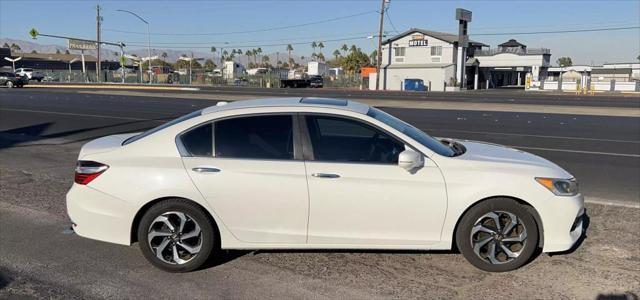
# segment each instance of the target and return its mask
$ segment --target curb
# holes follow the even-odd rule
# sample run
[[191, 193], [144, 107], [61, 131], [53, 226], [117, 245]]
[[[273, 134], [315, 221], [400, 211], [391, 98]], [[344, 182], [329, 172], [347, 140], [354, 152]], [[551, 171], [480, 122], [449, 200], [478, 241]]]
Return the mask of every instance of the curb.
[[30, 88], [50, 88], [73, 89], [110, 89], [133, 90], [158, 90], [181, 91], [199, 91], [201, 88], [189, 87], [178, 87], [156, 86], [143, 86], [121, 85], [26, 85], [23, 87]]

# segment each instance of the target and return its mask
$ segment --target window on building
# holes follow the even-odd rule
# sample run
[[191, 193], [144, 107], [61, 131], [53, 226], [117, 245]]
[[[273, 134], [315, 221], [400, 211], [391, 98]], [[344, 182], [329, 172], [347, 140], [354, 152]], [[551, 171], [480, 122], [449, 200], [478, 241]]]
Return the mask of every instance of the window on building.
[[442, 46], [432, 46], [431, 49], [431, 56], [442, 56]]
[[405, 52], [406, 48], [404, 47], [398, 47], [394, 48], [394, 54], [397, 58], [399, 56], [401, 57], [405, 56]]
[[307, 116], [306, 118], [309, 134], [313, 149], [314, 159], [319, 161], [342, 162], [379, 163], [391, 164], [397, 163], [399, 153], [404, 150], [404, 144], [391, 137], [385, 133], [369, 125], [358, 121], [343, 118], [326, 116]]
[[267, 116], [254, 116], [229, 119], [216, 122], [214, 126], [215, 148], [215, 157], [265, 159], [293, 159], [294, 154], [293, 147], [293, 140], [292, 117], [288, 115], [269, 115]]

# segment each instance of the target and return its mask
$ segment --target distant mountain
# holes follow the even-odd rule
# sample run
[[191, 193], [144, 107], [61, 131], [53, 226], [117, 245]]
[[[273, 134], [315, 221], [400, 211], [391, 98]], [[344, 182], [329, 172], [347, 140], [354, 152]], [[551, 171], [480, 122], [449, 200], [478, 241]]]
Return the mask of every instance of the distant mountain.
[[[39, 53], [56, 53], [57, 50], [63, 53], [68, 49], [66, 45], [50, 44], [41, 44], [36, 42], [6, 38], [0, 38], [0, 46], [7, 44], [17, 44], [21, 48], [20, 52], [28, 53], [34, 50]], [[192, 51], [188, 50], [160, 49], [154, 48], [152, 51], [152, 56], [157, 56], [161, 59], [162, 52], [167, 54], [166, 62], [174, 62], [182, 55], [192, 56], [200, 58], [208, 59], [213, 57], [211, 52]], [[284, 51], [279, 53], [264, 53], [256, 58], [259, 63], [262, 56], [268, 56], [270, 64], [275, 65], [279, 56], [279, 61], [286, 62], [288, 59], [288, 54]], [[117, 61], [119, 56], [119, 49], [116, 47], [109, 46], [100, 50], [103, 59]], [[140, 57], [144, 57], [148, 56], [148, 50], [144, 48], [131, 49], [125, 48], [126, 54], [134, 54]], [[236, 55], [236, 61], [246, 66], [249, 61], [254, 61], [254, 57], [249, 58], [245, 55], [240, 56]], [[301, 56], [292, 54], [292, 58], [298, 63], [305, 64], [310, 61], [309, 57], [305, 55], [305, 59], [301, 60]], [[216, 63], [220, 56], [220, 50], [215, 53]], [[79, 54], [80, 50], [70, 50], [70, 53], [75, 53]], [[87, 51], [86, 54], [95, 55], [95, 51]], [[325, 53], [325, 56], [329, 57], [328, 53]], [[226, 50], [230, 52], [231, 48]]]

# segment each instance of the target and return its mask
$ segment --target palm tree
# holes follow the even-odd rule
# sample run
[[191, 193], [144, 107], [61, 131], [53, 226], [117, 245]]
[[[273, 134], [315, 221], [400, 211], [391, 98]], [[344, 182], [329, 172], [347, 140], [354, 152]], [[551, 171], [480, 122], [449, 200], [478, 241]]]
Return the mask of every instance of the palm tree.
[[349, 47], [345, 44], [343, 44], [340, 49], [346, 54], [346, 53], [349, 49]]
[[313, 52], [312, 57], [315, 57], [315, 50], [317, 46], [317, 44], [314, 40], [311, 44], [312, 49], [313, 47]]
[[165, 61], [166, 63], [166, 60], [168, 56], [169, 55], [165, 52], [162, 52], [161, 56], [164, 62]]
[[291, 61], [291, 53], [293, 50], [293, 48], [291, 44], [288, 44], [286, 48], [286, 49], [288, 53], [288, 61]]
[[358, 48], [354, 45], [353, 44], [350, 48], [350, 52], [357, 52]]
[[335, 58], [335, 62], [338, 63], [338, 59], [340, 55], [340, 52], [337, 48], [333, 53], [333, 54]]
[[266, 67], [266, 65], [269, 61], [270, 60], [269, 56], [265, 55], [263, 56], [262, 57], [262, 63], [263, 67]]
[[228, 57], [228, 51], [226, 50], [225, 49], [222, 53], [221, 60], [227, 61], [226, 60], [227, 55]]
[[319, 51], [321, 55], [322, 53], [322, 49], [326, 46], [324, 46], [323, 42], [319, 42], [318, 45], [317, 45], [320, 50]]
[[11, 51], [13, 52], [17, 52], [21, 50], [21, 47], [18, 45], [14, 43], [13, 42], [10, 46]]

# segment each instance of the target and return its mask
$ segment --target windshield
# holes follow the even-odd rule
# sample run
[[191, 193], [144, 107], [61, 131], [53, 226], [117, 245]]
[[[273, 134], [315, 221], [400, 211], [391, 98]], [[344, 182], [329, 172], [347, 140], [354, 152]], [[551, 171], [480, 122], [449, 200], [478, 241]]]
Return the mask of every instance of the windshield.
[[125, 140], [122, 144], [123, 146], [141, 139], [154, 133], [171, 126], [181, 122], [201, 115], [203, 110], [198, 110], [170, 121], [159, 126], [137, 135], [131, 137]]
[[456, 155], [455, 151], [438, 140], [430, 136], [424, 132], [397, 118], [387, 113], [375, 108], [371, 107], [367, 113], [368, 116], [372, 117], [401, 132], [435, 152], [443, 156], [452, 157]]

